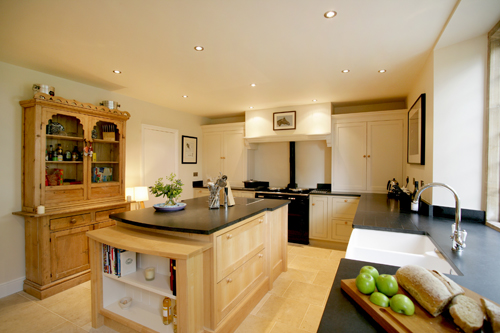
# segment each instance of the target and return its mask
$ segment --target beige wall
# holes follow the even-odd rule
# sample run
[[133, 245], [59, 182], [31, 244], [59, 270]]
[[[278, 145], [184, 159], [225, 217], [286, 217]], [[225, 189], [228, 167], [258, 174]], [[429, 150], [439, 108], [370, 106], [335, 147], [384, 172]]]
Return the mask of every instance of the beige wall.
[[[421, 93], [426, 93], [426, 160], [425, 165], [406, 164], [406, 173], [412, 181], [413, 177], [426, 183], [435, 182], [445, 183], [454, 188], [460, 197], [462, 209], [485, 210], [486, 153], [486, 91], [488, 42], [486, 34], [472, 39], [433, 51], [416, 81], [407, 99], [409, 109]], [[424, 191], [422, 198], [433, 205], [455, 207], [454, 197], [447, 189], [434, 188]]]
[[[0, 182], [1, 186], [0, 199], [0, 297], [10, 294], [14, 291], [21, 290], [25, 274], [24, 241], [24, 219], [10, 213], [21, 210], [21, 108], [18, 102], [33, 97], [32, 86], [35, 83], [47, 84], [55, 87], [56, 95], [66, 98], [96, 104], [104, 100], [111, 100], [118, 101], [121, 105], [120, 109], [131, 112], [131, 117], [127, 124], [126, 187], [141, 185], [141, 124], [147, 124], [171, 128], [179, 130], [179, 143], [182, 135], [194, 136], [201, 139], [201, 125], [208, 123], [208, 119], [169, 109], [138, 100], [116, 93], [46, 74], [0, 62], [0, 109], [2, 129], [0, 132], [1, 146]], [[197, 172], [201, 175], [202, 157], [199, 150], [197, 165], [179, 164], [179, 175], [186, 185], [182, 198], [192, 198], [192, 180], [201, 180], [201, 177], [194, 177], [192, 172]], [[181, 152], [179, 148], [179, 162]]]

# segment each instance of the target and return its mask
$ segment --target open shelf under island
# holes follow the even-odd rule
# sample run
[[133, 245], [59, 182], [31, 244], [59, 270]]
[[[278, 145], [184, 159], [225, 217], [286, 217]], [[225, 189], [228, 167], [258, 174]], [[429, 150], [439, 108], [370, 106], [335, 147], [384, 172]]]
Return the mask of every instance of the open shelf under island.
[[[287, 269], [287, 214], [289, 201], [283, 200], [244, 198], [235, 198], [236, 205], [227, 209], [208, 209], [208, 196], [183, 201], [188, 205], [183, 211], [160, 213], [151, 208], [115, 214], [110, 217], [117, 220], [117, 226], [88, 232], [92, 275], [92, 326], [96, 328], [105, 325], [118, 331], [134, 330], [144, 332], [173, 332], [172, 325], [162, 325], [162, 301], [165, 296], [175, 299], [178, 319], [178, 332], [233, 332], [272, 286], [277, 277]], [[137, 271], [119, 278], [103, 272], [103, 244], [137, 253]], [[169, 258], [176, 261], [176, 290], [170, 289]], [[158, 274], [152, 282], [144, 281], [142, 270], [147, 266], [155, 266]], [[129, 309], [118, 308], [118, 300], [126, 296], [134, 298]]]

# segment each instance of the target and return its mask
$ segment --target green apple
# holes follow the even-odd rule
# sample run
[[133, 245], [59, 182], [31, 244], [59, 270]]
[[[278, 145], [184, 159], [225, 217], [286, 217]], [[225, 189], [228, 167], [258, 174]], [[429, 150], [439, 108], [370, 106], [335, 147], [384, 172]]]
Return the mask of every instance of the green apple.
[[397, 313], [404, 314], [409, 316], [414, 314], [415, 310], [415, 308], [414, 304], [411, 299], [406, 296], [407, 295], [399, 294], [395, 294], [390, 300], [390, 306], [393, 311]]
[[394, 295], [398, 292], [398, 284], [396, 279], [394, 276], [386, 274], [381, 274], [376, 280], [376, 286], [379, 292], [383, 293], [384, 294], [389, 297], [393, 296]]
[[375, 285], [376, 287], [375, 279], [370, 274], [364, 273], [362, 273], [357, 276], [356, 281], [356, 286], [359, 291], [364, 294], [370, 294], [375, 291]]
[[373, 303], [379, 306], [384, 307], [388, 307], [390, 301], [388, 297], [382, 293], [378, 292], [373, 292], [370, 296], [369, 300]]
[[367, 273], [373, 276], [374, 279], [377, 279], [379, 275], [379, 273], [377, 269], [375, 267], [371, 266], [363, 266], [360, 271], [360, 273]]

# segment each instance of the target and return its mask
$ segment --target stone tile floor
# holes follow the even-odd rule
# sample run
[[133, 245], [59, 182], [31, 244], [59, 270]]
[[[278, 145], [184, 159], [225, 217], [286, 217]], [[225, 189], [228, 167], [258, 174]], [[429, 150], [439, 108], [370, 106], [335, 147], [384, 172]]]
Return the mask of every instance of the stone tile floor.
[[[288, 249], [288, 271], [284, 273], [275, 281], [274, 286], [253, 310], [236, 331], [237, 333], [256, 332], [260, 333], [299, 332], [316, 332], [319, 324], [340, 259], [345, 256], [345, 252], [299, 245], [289, 244]], [[0, 333], [28, 332], [53, 333], [83, 333], [88, 332], [111, 333], [117, 332], [104, 326], [96, 330], [91, 327], [91, 303], [90, 281], [43, 300], [39, 300], [22, 291], [0, 299]]]

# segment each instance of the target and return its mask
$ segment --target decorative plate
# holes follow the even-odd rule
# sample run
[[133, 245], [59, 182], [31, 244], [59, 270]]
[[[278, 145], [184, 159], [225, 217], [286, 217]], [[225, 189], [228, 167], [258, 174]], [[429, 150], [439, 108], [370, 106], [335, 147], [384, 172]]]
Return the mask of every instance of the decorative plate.
[[157, 212], [166, 212], [177, 211], [181, 210], [185, 208], [186, 204], [187, 203], [176, 203], [176, 205], [172, 206], [166, 206], [165, 203], [159, 204], [154, 204], [153, 206]]

